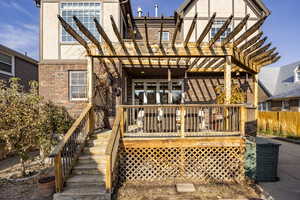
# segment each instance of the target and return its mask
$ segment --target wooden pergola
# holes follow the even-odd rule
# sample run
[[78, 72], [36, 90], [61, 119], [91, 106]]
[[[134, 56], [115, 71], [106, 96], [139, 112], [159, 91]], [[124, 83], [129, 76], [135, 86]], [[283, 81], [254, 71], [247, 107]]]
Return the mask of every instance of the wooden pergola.
[[[257, 75], [261, 68], [267, 65], [274, 63], [280, 59], [279, 53], [276, 52], [276, 48], [271, 48], [271, 43], [265, 44], [267, 37], [262, 38], [263, 34], [259, 29], [267, 18], [262, 18], [240, 35], [241, 31], [245, 29], [249, 16], [244, 17], [242, 21], [233, 29], [225, 39], [220, 42], [220, 38], [227, 29], [231, 23], [233, 16], [228, 17], [226, 21], [213, 38], [208, 42], [203, 41], [209, 33], [216, 17], [216, 13], [214, 13], [208, 22], [202, 33], [199, 36], [196, 42], [190, 42], [191, 36], [195, 28], [197, 17], [197, 13], [194, 17], [187, 34], [182, 42], [176, 42], [177, 37], [182, 25], [183, 19], [179, 14], [177, 18], [175, 31], [173, 37], [170, 42], [166, 42], [162, 41], [162, 34], [164, 30], [164, 17], [161, 18], [160, 34], [160, 41], [149, 41], [149, 35], [147, 17], [145, 17], [144, 22], [145, 36], [143, 40], [136, 40], [133, 22], [130, 15], [127, 15], [129, 32], [130, 39], [124, 39], [118, 29], [113, 16], [110, 16], [111, 24], [118, 42], [113, 42], [96, 19], [94, 19], [96, 27], [104, 42], [100, 42], [98, 38], [94, 37], [91, 33], [80, 21], [76, 16], [73, 17], [76, 24], [80, 31], [88, 38], [90, 42], [87, 41], [79, 34], [60, 16], [58, 17], [64, 29], [77, 41], [85, 48], [88, 58], [89, 84], [92, 84], [92, 80], [93, 58], [97, 58], [103, 65], [107, 73], [110, 73], [108, 65], [113, 66], [115, 72], [114, 76], [120, 76], [117, 65], [121, 64], [126, 67], [159, 67], [168, 69], [173, 68], [184, 68], [188, 72], [224, 72], [225, 87], [226, 95], [226, 102], [229, 102], [231, 94], [231, 72], [246, 72], [254, 75], [255, 91], [255, 95], [257, 98]], [[92, 94], [92, 88], [89, 86], [89, 94]]]

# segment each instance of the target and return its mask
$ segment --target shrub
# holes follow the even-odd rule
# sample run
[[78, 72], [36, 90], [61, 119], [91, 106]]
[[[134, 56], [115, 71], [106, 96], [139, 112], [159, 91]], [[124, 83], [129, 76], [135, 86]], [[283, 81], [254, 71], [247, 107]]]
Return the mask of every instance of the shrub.
[[43, 158], [45, 158], [51, 149], [52, 145], [56, 143], [58, 140], [57, 136], [63, 135], [68, 129], [72, 121], [66, 111], [61, 107], [57, 107], [49, 102], [44, 104], [38, 94], [38, 86], [37, 82], [30, 82], [30, 91], [25, 93], [20, 83], [20, 79], [16, 78], [11, 78], [7, 86], [6, 82], [0, 81], [0, 140], [4, 140], [11, 152], [12, 150], [20, 159], [22, 176], [26, 175], [26, 169], [25, 162], [29, 159], [28, 152], [34, 148], [40, 149], [43, 153]]

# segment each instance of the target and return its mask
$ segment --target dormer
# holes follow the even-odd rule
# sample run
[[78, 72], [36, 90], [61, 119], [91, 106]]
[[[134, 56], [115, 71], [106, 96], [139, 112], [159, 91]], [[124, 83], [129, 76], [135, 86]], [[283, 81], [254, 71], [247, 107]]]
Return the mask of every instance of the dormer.
[[295, 68], [294, 73], [294, 81], [295, 83], [300, 81], [300, 64]]

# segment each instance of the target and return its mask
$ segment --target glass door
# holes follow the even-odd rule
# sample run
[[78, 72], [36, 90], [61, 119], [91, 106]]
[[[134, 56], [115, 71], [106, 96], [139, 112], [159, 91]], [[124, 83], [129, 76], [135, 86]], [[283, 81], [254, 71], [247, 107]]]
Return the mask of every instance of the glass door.
[[172, 104], [178, 104], [183, 103], [184, 91], [183, 80], [172, 80], [171, 84], [169, 89], [169, 85], [168, 81], [164, 80], [133, 80], [133, 104], [136, 105], [140, 105], [151, 104], [149, 105], [158, 104], [168, 104], [169, 94], [171, 95]]

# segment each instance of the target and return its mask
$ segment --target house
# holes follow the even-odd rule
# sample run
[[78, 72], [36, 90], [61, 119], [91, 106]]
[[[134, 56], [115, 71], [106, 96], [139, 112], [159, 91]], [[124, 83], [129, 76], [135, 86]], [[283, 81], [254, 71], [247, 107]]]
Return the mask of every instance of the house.
[[7, 82], [10, 78], [15, 77], [21, 78], [21, 82], [25, 89], [29, 89], [29, 81], [35, 80], [36, 82], [38, 79], [38, 62], [35, 60], [29, 57], [7, 47], [0, 44], [0, 79], [5, 81]]
[[[57, 104], [64, 105], [77, 120], [64, 139], [50, 155], [55, 159], [56, 185], [56, 199], [70, 195], [85, 195], [89, 196], [99, 194], [98, 185], [85, 189], [86, 194], [78, 194], [77, 189], [72, 186], [75, 180], [82, 188], [97, 181], [100, 176], [105, 177], [105, 188], [109, 195], [114, 192], [119, 182], [133, 182], [170, 181], [188, 179], [195, 182], [231, 182], [244, 179], [243, 157], [245, 137], [252, 133], [251, 128], [256, 128], [258, 97], [258, 73], [262, 67], [275, 62], [280, 58], [270, 44], [266, 44], [260, 28], [270, 13], [261, 0], [186, 0], [170, 17], [150, 16], [143, 16], [142, 9], [138, 9], [140, 16], [134, 17], [130, 0], [90, 1], [56, 1], [42, 0], [38, 2], [41, 14], [41, 21], [39, 78], [41, 95]], [[107, 118], [114, 121], [112, 130], [91, 138], [87, 137]], [[88, 146], [82, 147], [82, 138], [89, 141]], [[85, 180], [83, 174], [93, 177]], [[78, 162], [74, 165], [82, 149]]]
[[264, 99], [260, 102], [260, 110], [267, 111], [287, 111], [300, 112], [300, 94], [299, 96], [300, 88], [300, 62], [297, 62], [283, 66], [277, 67], [269, 67], [263, 68], [259, 75], [259, 79], [264, 90], [271, 95], [268, 98]]

